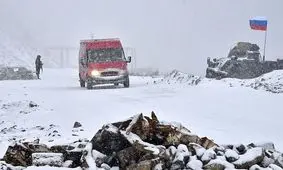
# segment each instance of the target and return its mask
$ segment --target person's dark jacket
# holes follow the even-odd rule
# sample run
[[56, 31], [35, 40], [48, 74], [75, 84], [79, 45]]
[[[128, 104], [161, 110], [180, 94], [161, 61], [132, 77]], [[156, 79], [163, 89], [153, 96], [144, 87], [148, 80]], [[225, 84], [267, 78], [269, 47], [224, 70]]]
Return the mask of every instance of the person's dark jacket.
[[43, 66], [42, 68], [43, 64], [41, 60], [40, 61], [40, 56], [37, 56], [35, 63], [36, 69], [38, 71], [40, 71], [40, 68], [42, 71], [43, 68]]

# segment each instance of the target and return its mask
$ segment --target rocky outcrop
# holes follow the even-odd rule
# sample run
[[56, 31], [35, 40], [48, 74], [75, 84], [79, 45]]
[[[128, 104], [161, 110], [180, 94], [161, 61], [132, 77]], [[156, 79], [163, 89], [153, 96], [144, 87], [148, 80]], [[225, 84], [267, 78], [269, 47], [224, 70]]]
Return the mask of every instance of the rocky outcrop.
[[[185, 167], [187, 162], [183, 162], [190, 154], [187, 147], [190, 143], [196, 143], [203, 147], [210, 148], [217, 145], [213, 141], [207, 138], [202, 138], [192, 134], [189, 130], [182, 126], [176, 127], [168, 123], [160, 122], [153, 111], [151, 117], [143, 116], [143, 114], [139, 114], [123, 122], [118, 122], [106, 125], [96, 133], [91, 141], [92, 145], [92, 149], [98, 151], [106, 156], [119, 161], [112, 161], [115, 162], [120, 162], [119, 167], [123, 169], [131, 169], [148, 168], [148, 167], [152, 168], [161, 163], [164, 166], [171, 166], [176, 168]], [[180, 153], [176, 155], [173, 154], [172, 147], [177, 147], [176, 151], [180, 151]], [[166, 151], [166, 148], [171, 148], [171, 151]]]
[[232, 78], [247, 79], [259, 77], [263, 74], [276, 70], [283, 69], [283, 60], [271, 61], [263, 61], [260, 55], [259, 48], [256, 44], [253, 44], [245, 42], [239, 42], [235, 47], [231, 49], [229, 53], [227, 58], [216, 58], [212, 59], [208, 58], [207, 61], [208, 67], [206, 71], [206, 78], [214, 78], [218, 79], [227, 78]]
[[[246, 42], [238, 42], [236, 46], [235, 46], [229, 51], [228, 58], [232, 58], [235, 57], [239, 58], [243, 58], [247, 57], [247, 56], [251, 58], [253, 56], [258, 57], [256, 58], [260, 59], [260, 55], [259, 51], [260, 49], [258, 45], [256, 44], [254, 44]], [[255, 55], [250, 55], [253, 54]]]

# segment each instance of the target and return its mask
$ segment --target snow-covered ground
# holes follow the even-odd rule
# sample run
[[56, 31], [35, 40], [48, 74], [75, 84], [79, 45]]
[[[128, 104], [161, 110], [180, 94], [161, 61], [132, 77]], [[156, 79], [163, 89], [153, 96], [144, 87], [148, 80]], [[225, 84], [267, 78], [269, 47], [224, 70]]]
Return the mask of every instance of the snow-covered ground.
[[[41, 142], [49, 144], [59, 143], [63, 143], [80, 138], [91, 138], [103, 124], [123, 120], [137, 113], [143, 113], [148, 114], [152, 111], [155, 111], [160, 120], [180, 122], [192, 131], [200, 136], [207, 136], [215, 140], [216, 143], [223, 144], [232, 144], [271, 141], [275, 143], [276, 148], [283, 152], [283, 134], [281, 130], [283, 119], [283, 111], [282, 107], [283, 97], [282, 93], [276, 94], [260, 90], [256, 90], [242, 86], [233, 86], [232, 88], [223, 81], [204, 81], [195, 86], [191, 86], [182, 84], [153, 83], [155, 79], [148, 77], [131, 77], [131, 87], [127, 88], [110, 86], [101, 86], [92, 90], [88, 90], [79, 87], [78, 76], [77, 70], [69, 69], [46, 69], [42, 76], [42, 80], [18, 81], [0, 81], [0, 142], [1, 148], [14, 138], [26, 138], [31, 139], [40, 138]], [[72, 128], [75, 121], [82, 123], [84, 131], [77, 132], [79, 136], [72, 136]], [[30, 103], [39, 105], [30, 108]], [[3, 155], [4, 149], [0, 150], [0, 157]]]
[[186, 86], [189, 85], [194, 86], [194, 85], [211, 83], [215, 84], [216, 82], [219, 83], [232, 87], [245, 87], [254, 88], [252, 89], [267, 91], [273, 93], [283, 93], [283, 70], [275, 70], [269, 73], [263, 74], [262, 76], [252, 79], [245, 79], [227, 78], [220, 80], [219, 80], [204, 78], [190, 74], [181, 72], [176, 70], [175, 70], [168, 74], [163, 77], [165, 78], [161, 78], [158, 82], [170, 84], [182, 84]]

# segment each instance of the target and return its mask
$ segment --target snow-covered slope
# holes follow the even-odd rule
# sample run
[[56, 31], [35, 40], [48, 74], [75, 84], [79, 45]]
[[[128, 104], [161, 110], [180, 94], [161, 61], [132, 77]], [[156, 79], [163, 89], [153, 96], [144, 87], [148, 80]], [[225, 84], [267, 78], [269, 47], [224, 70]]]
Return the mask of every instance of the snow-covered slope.
[[232, 79], [223, 79], [224, 82], [228, 83], [232, 86], [237, 86], [250, 87], [257, 90], [263, 90], [274, 93], [283, 93], [283, 70], [276, 70], [269, 73], [263, 75], [257, 78], [253, 79], [246, 80]]
[[261, 90], [273, 93], [283, 93], [283, 70], [276, 70], [269, 73], [263, 75], [257, 78], [251, 79], [243, 79], [227, 78], [219, 80], [203, 78], [198, 76], [193, 76], [195, 75], [179, 72], [181, 71], [174, 70], [159, 81], [157, 82], [164, 84], [175, 84], [192, 85], [196, 85], [203, 84], [201, 85], [210, 84], [220, 84], [227, 85], [227, 87], [240, 87], [238, 86], [252, 88], [256, 90]]
[[33, 51], [25, 47], [17, 41], [11, 40], [9, 36], [0, 30], [0, 66], [16, 66], [33, 67], [34, 65], [34, 59], [35, 57]]

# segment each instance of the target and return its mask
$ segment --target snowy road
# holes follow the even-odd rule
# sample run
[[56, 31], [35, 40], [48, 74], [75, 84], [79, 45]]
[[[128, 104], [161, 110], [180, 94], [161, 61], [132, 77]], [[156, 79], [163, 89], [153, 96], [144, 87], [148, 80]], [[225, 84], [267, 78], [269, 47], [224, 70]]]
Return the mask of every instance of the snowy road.
[[[278, 149], [283, 151], [283, 133], [281, 132], [283, 119], [283, 111], [282, 107], [283, 99], [283, 94], [274, 94], [242, 87], [229, 87], [220, 82], [206, 82], [196, 86], [153, 84], [152, 78], [131, 77], [131, 87], [127, 89], [122, 87], [118, 88], [111, 86], [89, 90], [80, 88], [77, 78], [77, 71], [70, 69], [46, 69], [42, 76], [42, 80], [28, 81], [4, 81], [0, 82], [0, 105], [21, 101], [33, 101], [40, 105], [39, 109], [26, 114], [21, 114], [15, 110], [0, 110], [0, 130], [5, 126], [11, 126], [16, 123], [18, 127], [28, 128], [39, 125], [46, 126], [53, 124], [60, 126], [60, 132], [63, 136], [63, 140], [71, 137], [71, 132], [74, 121], [78, 121], [82, 123], [85, 131], [81, 133], [81, 137], [91, 138], [102, 125], [109, 122], [113, 122], [125, 119], [137, 113], [143, 113], [148, 114], [152, 111], [155, 111], [160, 120], [180, 122], [195, 133], [201, 136], [207, 136], [215, 140], [216, 143], [225, 144], [230, 143], [234, 144], [243, 143], [273, 141]], [[41, 135], [26, 131], [12, 134], [15, 136], [23, 135], [36, 136]], [[7, 134], [2, 135], [2, 142], [9, 135]], [[5, 122], [1, 124], [4, 119]]]

